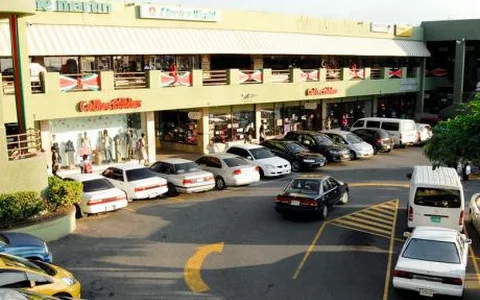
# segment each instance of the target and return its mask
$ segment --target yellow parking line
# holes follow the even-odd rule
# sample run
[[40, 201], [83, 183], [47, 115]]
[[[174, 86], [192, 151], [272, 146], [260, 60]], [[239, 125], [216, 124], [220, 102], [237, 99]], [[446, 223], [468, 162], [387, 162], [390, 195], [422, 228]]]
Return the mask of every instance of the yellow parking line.
[[388, 210], [383, 209], [379, 207], [375, 207], [370, 209], [372, 209], [372, 210], [393, 216], [395, 213], [394, 211]]
[[387, 235], [391, 234], [390, 233], [389, 231], [381, 229], [366, 225], [360, 224], [353, 222], [345, 220], [342, 218], [343, 219], [335, 220], [334, 223], [339, 223], [348, 225], [354, 227], [358, 227], [371, 231]]
[[399, 201], [397, 200], [396, 199], [396, 204], [394, 218], [391, 231], [390, 234], [390, 239], [389, 252], [387, 266], [385, 282], [383, 300], [387, 300], [388, 298], [388, 292], [390, 284], [390, 278], [391, 270], [393, 255], [393, 251], [395, 239], [395, 231], [397, 218], [398, 210], [398, 205]]
[[390, 220], [386, 220], [382, 218], [377, 218], [379, 217], [372, 216], [363, 212], [360, 212], [356, 215], [364, 219], [367, 219], [384, 224], [392, 226], [391, 225], [391, 224], [393, 220], [394, 219]]
[[[341, 224], [335, 223], [329, 223], [332, 225], [343, 228], [351, 230], [357, 231], [376, 236], [381, 237], [388, 239], [390, 239], [390, 236], [376, 233], [367, 231], [368, 230], [364, 230], [352, 227]], [[404, 243], [405, 241], [404, 239], [396, 238], [395, 238], [395, 241]]]
[[376, 182], [369, 182], [365, 183], [354, 183], [347, 185], [350, 187], [396, 187], [409, 188], [409, 184], [398, 183], [394, 183]]
[[364, 210], [362, 211], [361, 211], [357, 214], [366, 214], [375, 216], [386, 221], [389, 221], [391, 223], [393, 220], [393, 216], [385, 215], [381, 213], [370, 210]]
[[209, 254], [215, 252], [222, 253], [224, 246], [224, 242], [218, 242], [220, 243], [206, 245], [199, 247], [195, 253], [189, 258], [185, 265], [184, 270], [184, 279], [187, 285], [193, 292], [198, 293], [206, 292], [210, 289], [208, 285], [204, 282], [201, 276], [201, 267], [204, 261]]
[[387, 224], [383, 224], [356, 216], [350, 216], [344, 219], [354, 221], [365, 224], [365, 225], [369, 225], [382, 228], [387, 230], [391, 230], [391, 224], [385, 225]]
[[[469, 254], [471, 259], [473, 263], [474, 269], [476, 273], [476, 278], [478, 283], [480, 284], [480, 269], [474, 252], [471, 245], [469, 247]], [[465, 232], [468, 238], [468, 234], [465, 229]]]
[[124, 210], [134, 213], [137, 212], [135, 210], [125, 207], [121, 209]]

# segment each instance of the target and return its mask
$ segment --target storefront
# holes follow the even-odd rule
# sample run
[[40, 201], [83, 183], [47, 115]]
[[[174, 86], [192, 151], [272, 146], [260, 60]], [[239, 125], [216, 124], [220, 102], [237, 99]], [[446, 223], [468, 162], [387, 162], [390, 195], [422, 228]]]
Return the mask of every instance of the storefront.
[[417, 93], [415, 92], [408, 93], [396, 94], [378, 97], [377, 116], [380, 117], [403, 118], [414, 118], [414, 113], [416, 105]]
[[173, 111], [164, 111], [156, 112], [156, 129], [158, 141], [163, 148], [168, 148], [168, 144], [174, 143], [195, 146], [199, 145], [198, 137], [199, 121], [201, 118], [201, 112], [189, 110], [177, 110]]
[[373, 107], [372, 106], [373, 104], [372, 97], [351, 97], [349, 98], [342, 98], [338, 99], [330, 100], [326, 103], [326, 120], [323, 120], [324, 128], [329, 127], [332, 129], [341, 128], [342, 120], [345, 116], [346, 119], [347, 127], [354, 123], [357, 119], [364, 117], [372, 116]]
[[[251, 131], [255, 132], [255, 105], [244, 105], [240, 106], [228, 106], [209, 108], [209, 138], [215, 143], [224, 143], [242, 141], [247, 138], [247, 134]], [[252, 138], [256, 138], [255, 134], [253, 134]]]

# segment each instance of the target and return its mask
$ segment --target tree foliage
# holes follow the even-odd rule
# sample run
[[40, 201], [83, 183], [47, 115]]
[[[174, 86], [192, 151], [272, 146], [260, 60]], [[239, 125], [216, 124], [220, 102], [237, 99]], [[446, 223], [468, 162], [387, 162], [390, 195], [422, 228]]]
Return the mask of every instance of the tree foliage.
[[430, 160], [434, 166], [444, 165], [449, 166], [456, 167], [459, 162], [467, 162], [475, 164], [480, 164], [480, 94], [477, 94], [474, 100], [460, 106], [459, 113], [455, 118], [442, 121], [433, 128], [433, 135], [431, 140], [425, 145], [424, 150], [425, 154]]

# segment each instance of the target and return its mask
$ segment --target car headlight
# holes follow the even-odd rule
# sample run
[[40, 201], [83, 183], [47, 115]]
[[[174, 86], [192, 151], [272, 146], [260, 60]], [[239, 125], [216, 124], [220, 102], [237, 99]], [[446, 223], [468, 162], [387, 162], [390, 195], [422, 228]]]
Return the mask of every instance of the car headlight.
[[303, 159], [304, 162], [309, 163], [313, 163], [316, 161], [313, 159]]
[[49, 255], [47, 254], [49, 254], [49, 249], [46, 242], [44, 242], [44, 246], [45, 254]]
[[70, 286], [74, 284], [75, 284], [75, 280], [74, 278], [66, 277], [62, 277], [62, 281], [66, 284]]

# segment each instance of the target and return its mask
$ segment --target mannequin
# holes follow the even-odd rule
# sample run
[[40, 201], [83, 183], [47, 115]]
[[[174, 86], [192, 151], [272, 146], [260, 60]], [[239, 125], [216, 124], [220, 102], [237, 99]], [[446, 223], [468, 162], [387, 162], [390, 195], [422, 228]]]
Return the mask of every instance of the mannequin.
[[114, 137], [115, 153], [115, 161], [117, 162], [121, 162], [122, 160], [123, 155], [122, 154], [122, 149], [123, 137], [122, 130], [120, 129], [118, 134]]
[[127, 133], [126, 136], [126, 156], [127, 160], [130, 160], [135, 157], [135, 151], [134, 146], [135, 138], [133, 129], [130, 128]]
[[108, 163], [112, 162], [112, 161], [111, 140], [108, 134], [108, 131], [105, 129], [103, 132], [101, 140], [102, 144], [103, 156], [103, 161], [104, 163]]
[[52, 145], [51, 147], [55, 149], [56, 154], [57, 158], [56, 161], [59, 166], [61, 166], [62, 162], [62, 157], [60, 155], [60, 150], [58, 142], [56, 140], [56, 135], [52, 135]]
[[74, 155], [75, 150], [74, 147], [73, 142], [70, 140], [69, 139], [66, 143], [65, 148], [66, 157], [67, 161], [67, 164], [70, 169], [73, 169], [75, 164]]
[[87, 132], [84, 132], [83, 136], [81, 138], [81, 145], [80, 154], [79, 152], [80, 157], [83, 157], [83, 155], [88, 155], [90, 156], [92, 152], [92, 149], [90, 140], [87, 134]]

